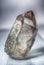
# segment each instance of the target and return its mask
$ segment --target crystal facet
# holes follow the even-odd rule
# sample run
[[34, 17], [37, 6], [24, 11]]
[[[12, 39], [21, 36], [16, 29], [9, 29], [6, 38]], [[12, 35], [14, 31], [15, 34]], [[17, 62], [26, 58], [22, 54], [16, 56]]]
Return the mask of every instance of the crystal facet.
[[5, 52], [9, 55], [14, 58], [24, 59], [24, 58], [28, 57], [28, 54], [33, 44], [34, 39], [35, 41], [36, 31], [36, 24], [35, 17], [32, 11], [27, 11], [29, 12], [25, 12], [25, 13], [18, 16], [17, 17], [15, 22], [9, 34], [5, 44]]

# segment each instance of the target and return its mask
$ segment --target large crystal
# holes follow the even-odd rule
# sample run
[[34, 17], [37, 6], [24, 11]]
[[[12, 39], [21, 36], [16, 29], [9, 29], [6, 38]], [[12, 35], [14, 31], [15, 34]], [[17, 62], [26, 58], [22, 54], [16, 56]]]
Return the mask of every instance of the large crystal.
[[23, 59], [28, 57], [28, 54], [32, 46], [35, 39], [36, 33], [36, 24], [35, 17], [32, 11], [27, 11], [29, 12], [25, 12], [25, 13], [18, 16], [17, 17], [15, 22], [9, 34], [5, 44], [5, 52], [12, 57], [15, 58]]

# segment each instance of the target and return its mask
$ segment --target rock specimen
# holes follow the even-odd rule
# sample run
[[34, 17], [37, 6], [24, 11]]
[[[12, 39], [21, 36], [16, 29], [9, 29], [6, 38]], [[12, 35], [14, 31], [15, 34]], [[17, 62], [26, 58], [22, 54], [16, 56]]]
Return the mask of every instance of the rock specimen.
[[36, 33], [36, 23], [34, 13], [31, 11], [27, 11], [29, 12], [26, 12], [18, 16], [17, 17], [13, 26], [9, 34], [5, 44], [5, 52], [9, 55], [14, 58], [24, 59], [24, 58], [28, 57], [28, 53], [30, 50], [32, 46], [35, 39]]

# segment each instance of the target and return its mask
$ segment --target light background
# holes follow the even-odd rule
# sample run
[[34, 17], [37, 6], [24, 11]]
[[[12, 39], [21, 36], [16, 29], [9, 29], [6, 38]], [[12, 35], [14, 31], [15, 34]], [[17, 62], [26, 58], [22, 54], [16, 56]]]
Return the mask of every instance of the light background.
[[26, 61], [21, 62], [21, 64], [19, 65], [22, 65], [23, 62], [23, 65], [30, 65], [28, 64], [33, 65], [44, 65], [44, 0], [0, 0], [0, 65], [12, 65], [10, 64], [14, 65], [18, 65], [18, 61], [16, 64], [16, 59], [14, 62], [12, 59], [8, 58], [9, 57], [5, 54], [4, 49], [4, 45], [8, 35], [11, 28], [14, 23], [17, 16], [18, 15], [25, 12], [26, 11], [32, 10], [34, 12], [36, 19], [38, 29], [38, 33], [36, 39], [36, 40], [33, 47], [35, 49], [39, 49], [40, 51], [38, 52], [42, 53], [42, 56], [39, 56], [39, 53], [38, 55], [34, 54], [37, 56], [38, 56], [40, 57], [33, 58], [26, 63], [25, 64]]
[[[26, 11], [32, 10], [34, 12], [36, 19], [37, 23], [40, 33], [40, 34], [44, 39], [44, 31], [42, 29], [44, 28], [44, 0], [0, 0], [0, 16], [1, 14], [0, 21], [0, 29], [11, 29], [11, 28], [15, 21], [17, 15], [22, 13]], [[40, 30], [40, 28], [41, 28], [41, 29]], [[42, 33], [41, 31], [42, 30]]]

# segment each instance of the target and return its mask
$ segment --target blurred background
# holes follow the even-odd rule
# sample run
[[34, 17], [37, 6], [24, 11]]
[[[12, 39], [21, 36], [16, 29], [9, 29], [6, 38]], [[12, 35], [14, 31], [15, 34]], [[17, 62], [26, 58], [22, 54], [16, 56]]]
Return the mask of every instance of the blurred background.
[[15, 21], [15, 19], [17, 15], [22, 13], [26, 11], [32, 10], [34, 13], [36, 18], [37, 24], [38, 25], [41, 36], [44, 38], [44, 32], [42, 29], [42, 33], [40, 30], [41, 27], [43, 29], [44, 25], [44, 0], [32, 0], [34, 1], [30, 0], [0, 0], [0, 16], [1, 14], [0, 21], [0, 29], [10, 29]]
[[[3, 50], [4, 49], [4, 46], [3, 45], [5, 44], [6, 39], [13, 24], [13, 25], [17, 16], [18, 15], [27, 11], [29, 11], [32, 10], [34, 13], [35, 14], [36, 22], [37, 22], [38, 32], [39, 34], [37, 38], [38, 38], [38, 43], [37, 43], [37, 41], [36, 42], [37, 43], [37, 46], [39, 48], [39, 46], [41, 47], [42, 45], [44, 49], [44, 44], [43, 44], [44, 42], [43, 41], [44, 41], [44, 0], [0, 0], [0, 65], [6, 65], [6, 63], [7, 61], [6, 60], [7, 60], [7, 57]], [[41, 58], [43, 59], [43, 57], [40, 57], [40, 59], [38, 61], [36, 60], [33, 61], [34, 62], [35, 61], [35, 65], [44, 65], [44, 60], [40, 60]], [[30, 65], [34, 65], [31, 61], [32, 64], [30, 64]], [[38, 43], [41, 43], [41, 44], [38, 44]], [[42, 63], [39, 63], [41, 61]], [[40, 64], [37, 64], [37, 62]], [[34, 47], [36, 47], [36, 45]], [[1, 61], [3, 61], [3, 63]], [[27, 65], [29, 65], [29, 63]], [[5, 63], [5, 64], [2, 64]], [[41, 41], [42, 41], [42, 42]], [[6, 59], [6, 60], [5, 59]], [[5, 60], [5, 61], [4, 61]], [[11, 64], [10, 65], [11, 65]]]

